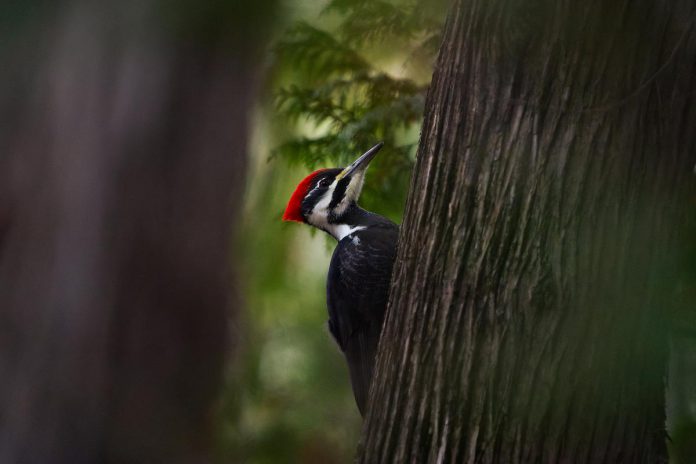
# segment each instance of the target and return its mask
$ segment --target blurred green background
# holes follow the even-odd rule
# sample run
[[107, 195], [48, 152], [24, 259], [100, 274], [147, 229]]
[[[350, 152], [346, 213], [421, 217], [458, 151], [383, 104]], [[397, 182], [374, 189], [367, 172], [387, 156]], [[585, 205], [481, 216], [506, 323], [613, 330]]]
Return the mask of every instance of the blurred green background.
[[362, 206], [400, 222], [417, 143], [425, 95], [438, 45], [445, 4], [431, 3], [340, 0], [285, 2], [268, 54], [266, 85], [254, 114], [254, 133], [251, 141], [252, 161], [248, 179], [244, 213], [238, 246], [243, 255], [241, 280], [246, 310], [238, 326], [237, 361], [231, 365], [220, 415], [219, 457], [226, 462], [273, 463], [351, 463], [359, 439], [361, 420], [353, 398], [344, 360], [326, 327], [325, 278], [335, 240], [302, 224], [281, 222], [283, 210], [298, 181], [318, 167], [344, 166], [381, 139], [386, 145], [371, 166], [361, 199]]

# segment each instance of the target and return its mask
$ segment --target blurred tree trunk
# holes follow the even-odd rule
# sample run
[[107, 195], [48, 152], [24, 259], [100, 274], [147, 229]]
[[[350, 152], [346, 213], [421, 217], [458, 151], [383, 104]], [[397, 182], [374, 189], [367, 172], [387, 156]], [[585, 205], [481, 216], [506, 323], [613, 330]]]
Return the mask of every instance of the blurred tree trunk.
[[682, 241], [687, 191], [692, 187], [696, 150], [696, 5], [690, 0], [589, 1], [457, 0], [451, 9], [429, 95], [417, 162], [400, 239], [400, 247], [360, 455], [361, 462], [535, 463], [540, 462], [653, 463], [666, 461], [664, 382], [667, 346], [663, 317], [672, 295], [677, 245]]
[[7, 2], [0, 7], [3, 36], [0, 53], [0, 261], [0, 463], [202, 462], [210, 452], [212, 407], [221, 381], [224, 357], [232, 341], [227, 334], [239, 306], [231, 288], [231, 241], [244, 184], [250, 107], [257, 82], [258, 55], [271, 1], [260, 1], [249, 7], [222, 1], [147, 1]]

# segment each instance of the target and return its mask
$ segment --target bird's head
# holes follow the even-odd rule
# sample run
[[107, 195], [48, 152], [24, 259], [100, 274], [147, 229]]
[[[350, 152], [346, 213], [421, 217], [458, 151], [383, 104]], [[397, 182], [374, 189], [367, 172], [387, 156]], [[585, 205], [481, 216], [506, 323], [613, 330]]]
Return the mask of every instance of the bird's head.
[[323, 230], [330, 232], [332, 226], [344, 223], [343, 219], [346, 214], [356, 203], [362, 189], [366, 168], [383, 145], [382, 141], [371, 148], [354, 162], [347, 167], [343, 168], [320, 169], [307, 176], [299, 183], [289, 201], [282, 220], [307, 223]]

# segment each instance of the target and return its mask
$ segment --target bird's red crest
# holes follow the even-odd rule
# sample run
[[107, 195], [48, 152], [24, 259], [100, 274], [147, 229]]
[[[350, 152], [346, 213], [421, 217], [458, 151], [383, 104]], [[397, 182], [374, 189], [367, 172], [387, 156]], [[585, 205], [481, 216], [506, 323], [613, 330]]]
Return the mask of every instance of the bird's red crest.
[[299, 183], [292, 195], [288, 203], [282, 219], [285, 221], [305, 222], [301, 212], [302, 201], [308, 192], [312, 182], [315, 177], [327, 169], [320, 169], [310, 174]]

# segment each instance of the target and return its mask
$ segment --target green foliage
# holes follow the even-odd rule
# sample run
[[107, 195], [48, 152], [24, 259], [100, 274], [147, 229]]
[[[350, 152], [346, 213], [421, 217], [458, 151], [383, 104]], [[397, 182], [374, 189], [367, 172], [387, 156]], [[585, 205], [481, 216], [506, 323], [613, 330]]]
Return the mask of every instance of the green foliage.
[[341, 38], [347, 43], [357, 46], [377, 41], [400, 39], [411, 39], [420, 40], [421, 44], [432, 44], [432, 38], [437, 38], [437, 45], [431, 49], [433, 56], [439, 44], [442, 18], [441, 13], [442, 7], [428, 10], [432, 3], [414, 1], [403, 4], [380, 0], [333, 0], [326, 9], [342, 14], [345, 18], [339, 31]]
[[275, 106], [278, 117], [297, 128], [295, 135], [277, 147], [272, 156], [311, 170], [321, 166], [339, 166], [347, 164], [378, 141], [385, 141], [385, 146], [371, 168], [361, 201], [367, 207], [399, 221], [413, 162], [428, 84], [419, 79], [419, 73], [429, 76], [441, 27], [441, 14], [424, 14], [423, 5], [416, 2], [398, 3], [384, 1], [332, 0], [326, 7], [322, 16], [338, 15], [339, 23], [331, 30], [324, 30], [307, 22], [299, 22], [290, 28], [275, 47], [280, 82], [275, 93]]
[[286, 66], [293, 65], [293, 71], [299, 73], [307, 82], [314, 82], [338, 75], [357, 72], [366, 72], [371, 66], [359, 54], [330, 34], [315, 27], [306, 22], [301, 21], [289, 29], [283, 40], [276, 45], [276, 50]]

